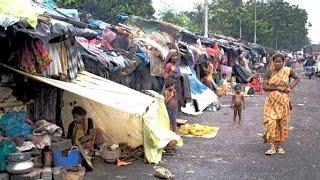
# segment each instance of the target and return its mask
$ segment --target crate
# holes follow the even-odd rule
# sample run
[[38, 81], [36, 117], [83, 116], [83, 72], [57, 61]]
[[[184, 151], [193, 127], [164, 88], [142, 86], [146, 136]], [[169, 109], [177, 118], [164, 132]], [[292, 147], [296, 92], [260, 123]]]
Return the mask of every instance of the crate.
[[9, 180], [9, 174], [7, 173], [1, 173], [0, 176], [0, 180]]
[[41, 175], [41, 179], [44, 180], [52, 180], [53, 176], [53, 172], [51, 168], [44, 168], [42, 171]]
[[42, 169], [34, 169], [32, 172], [24, 174], [18, 175], [10, 175], [10, 180], [35, 180], [40, 179], [41, 175]]

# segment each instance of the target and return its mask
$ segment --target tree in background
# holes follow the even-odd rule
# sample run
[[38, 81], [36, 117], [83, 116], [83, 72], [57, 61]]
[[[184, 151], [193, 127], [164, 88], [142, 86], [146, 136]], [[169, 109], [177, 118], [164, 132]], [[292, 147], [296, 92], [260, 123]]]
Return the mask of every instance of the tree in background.
[[[203, 14], [199, 13], [191, 12], [174, 12], [174, 10], [169, 10], [169, 9], [160, 13], [160, 20], [162, 20], [176, 25], [184, 28], [192, 32], [198, 32], [203, 33], [202, 29], [202, 24], [198, 23], [201, 22], [203, 22]], [[195, 19], [197, 19], [197, 22], [195, 22]], [[190, 19], [192, 18], [193, 20]]]
[[[250, 0], [244, 3], [240, 0], [213, 0], [209, 5], [209, 34], [220, 34], [237, 38], [240, 38], [241, 33], [241, 39], [251, 42], [254, 42], [254, 12], [255, 6], [257, 11], [257, 43], [268, 47], [272, 47], [276, 49], [296, 51], [301, 49], [305, 45], [311, 43], [307, 36], [309, 24], [307, 20], [307, 15], [306, 10], [290, 4], [281, 0], [270, 0], [260, 1]], [[189, 26], [187, 29], [203, 34], [204, 29], [203, 20], [204, 19], [203, 14], [204, 10], [202, 4], [198, 4], [193, 12], [183, 12], [177, 13], [186, 15], [190, 20]], [[171, 16], [171, 18], [166, 18], [164, 19], [174, 24], [181, 25], [180, 16]], [[172, 10], [170, 13], [175, 14]]]
[[267, 7], [266, 16], [273, 28], [272, 35], [269, 41], [272, 46], [279, 49], [300, 50], [302, 47], [310, 42], [307, 36], [308, 32], [308, 17], [307, 13], [305, 9], [301, 9], [297, 6], [291, 5], [287, 2], [283, 2], [283, 0], [272, 0], [267, 3]]
[[139, 16], [143, 18], [153, 18], [153, 16], [155, 12], [154, 8], [153, 8], [151, 0], [56, 0], [59, 1], [76, 1], [67, 7], [74, 8], [75, 8], [83, 12], [90, 14], [94, 17], [109, 23], [113, 24], [117, 23], [117, 14], [120, 13], [125, 13], [128, 15], [134, 15]]
[[198, 4], [195, 6], [195, 10], [190, 12], [184, 12], [189, 18], [191, 22], [192, 26], [190, 28], [191, 31], [196, 32], [202, 34], [204, 34], [204, 8], [202, 4]]
[[183, 12], [181, 12], [175, 13], [174, 10], [172, 10], [168, 9], [160, 14], [160, 19], [164, 21], [169, 22], [176, 25], [184, 28], [189, 29], [192, 25], [190, 18]]
[[[281, 0], [250, 0], [245, 3], [240, 0], [212, 0], [209, 6], [209, 34], [216, 33], [237, 38], [240, 38], [241, 33], [241, 39], [251, 42], [254, 42], [254, 12], [255, 6], [257, 11], [257, 43], [269, 47], [277, 49], [290, 50], [294, 51], [299, 50], [311, 41], [307, 38], [308, 30], [308, 16], [306, 10], [290, 4]], [[92, 14], [95, 17], [109, 23], [117, 23], [116, 15], [122, 12], [131, 15], [135, 15], [144, 18], [153, 18], [155, 11], [152, 6], [151, 0], [55, 0], [61, 3], [65, 4], [74, 2], [71, 7], [78, 9], [81, 11]], [[202, 4], [198, 4], [193, 12], [176, 12], [172, 9], [166, 10], [160, 14], [160, 19], [183, 27], [194, 32], [203, 34], [204, 30], [204, 9]]]
[[66, 5], [71, 4], [76, 2], [76, 0], [55, 0], [56, 3], [60, 5]]

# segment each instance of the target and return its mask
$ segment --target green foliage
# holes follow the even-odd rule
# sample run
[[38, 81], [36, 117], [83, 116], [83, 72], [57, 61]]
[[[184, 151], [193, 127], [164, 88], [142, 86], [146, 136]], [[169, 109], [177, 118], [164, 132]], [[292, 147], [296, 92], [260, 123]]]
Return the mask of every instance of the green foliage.
[[76, 2], [76, 0], [55, 0], [56, 2], [57, 3], [63, 5], [71, 4]]
[[[311, 41], [307, 37], [309, 25], [306, 10], [290, 4], [281, 0], [250, 0], [245, 3], [240, 0], [212, 0], [209, 6], [209, 33], [216, 33], [234, 37], [240, 39], [240, 24], [242, 29], [241, 38], [250, 42], [254, 42], [254, 18], [255, 6], [257, 13], [257, 43], [269, 47], [286, 50], [298, 50]], [[154, 10], [152, 6], [151, 0], [55, 0], [63, 4], [75, 2], [72, 7], [91, 14], [95, 17], [110, 23], [117, 23], [116, 15], [121, 12], [131, 15], [139, 16], [145, 18], [153, 18]], [[204, 9], [202, 4], [198, 4], [193, 12], [176, 12], [173, 10], [167, 10], [160, 14], [160, 19], [180, 26], [192, 31], [203, 34], [204, 30]]]
[[[257, 13], [257, 43], [269, 47], [285, 50], [290, 50], [294, 51], [299, 50], [305, 45], [310, 42], [307, 36], [309, 24], [307, 20], [307, 15], [306, 10], [290, 4], [281, 0], [266, 0], [262, 2], [258, 0], [250, 0], [244, 3], [240, 0], [212, 0], [211, 4], [209, 4], [209, 33], [215, 33], [240, 38], [240, 23], [242, 28], [241, 38], [250, 42], [254, 42], [254, 18], [255, 6]], [[165, 12], [162, 19], [177, 25], [184, 26], [188, 25], [187, 29], [203, 34], [204, 10], [203, 5], [199, 4], [193, 12], [185, 12], [175, 13], [172, 11]], [[181, 15], [185, 15], [189, 18], [190, 22], [186, 23], [182, 23]]]
[[[128, 15], [134, 15], [139, 16], [145, 18], [153, 18], [153, 13], [154, 15], [155, 11], [152, 5], [151, 0], [75, 0], [76, 2], [70, 7], [76, 8], [86, 13], [89, 13], [95, 17], [99, 19], [113, 24], [118, 22], [117, 21], [116, 15], [119, 13], [125, 13]], [[71, 0], [67, 0], [65, 1], [69, 1]]]
[[178, 13], [174, 13], [174, 10], [166, 10], [160, 14], [161, 20], [172, 23], [173, 24], [177, 25], [181, 27], [188, 28], [191, 26], [191, 22], [189, 17], [185, 14], [182, 12]]
[[172, 9], [170, 9], [166, 10], [161, 13], [160, 14], [160, 20], [162, 20], [176, 25], [184, 28], [193, 32], [203, 33], [203, 29], [202, 25], [204, 21], [203, 18], [203, 9], [201, 5], [200, 4], [196, 6], [197, 11], [187, 12], [176, 12]]

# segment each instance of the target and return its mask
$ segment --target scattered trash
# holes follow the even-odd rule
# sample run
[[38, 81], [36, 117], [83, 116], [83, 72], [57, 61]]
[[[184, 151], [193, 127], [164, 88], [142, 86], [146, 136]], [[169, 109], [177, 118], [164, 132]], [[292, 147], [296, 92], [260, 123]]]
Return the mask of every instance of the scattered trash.
[[214, 159], [212, 160], [216, 163], [222, 162], [220, 163], [227, 163], [227, 161], [225, 161], [221, 158], [216, 158], [218, 159]]
[[155, 166], [154, 168], [155, 172], [154, 170], [154, 176], [159, 178], [166, 179], [174, 179], [174, 175], [167, 169], [163, 168], [164, 167]]
[[258, 136], [262, 137], [264, 135], [261, 133], [257, 133]]
[[183, 125], [187, 123], [188, 121], [189, 120], [178, 119], [176, 120], [178, 125]]
[[291, 130], [292, 130], [295, 128], [293, 127], [288, 128]]
[[116, 165], [117, 167], [124, 166], [131, 164], [133, 162], [125, 162], [118, 159], [117, 160], [117, 164]]
[[296, 104], [299, 106], [304, 106], [304, 104]]
[[190, 174], [194, 174], [196, 172], [194, 171], [188, 171], [185, 173]]

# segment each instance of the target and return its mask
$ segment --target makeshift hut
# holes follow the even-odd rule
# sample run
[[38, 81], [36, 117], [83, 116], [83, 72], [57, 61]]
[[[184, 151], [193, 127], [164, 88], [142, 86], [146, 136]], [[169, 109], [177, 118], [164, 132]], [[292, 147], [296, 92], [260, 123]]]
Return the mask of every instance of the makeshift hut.
[[[163, 76], [164, 68], [170, 49], [176, 49], [180, 54], [180, 60], [179, 65], [180, 76], [179, 80], [183, 86], [182, 105], [184, 103], [182, 110], [189, 114], [200, 114], [204, 109], [210, 105], [215, 109], [219, 109], [219, 102], [215, 93], [201, 83], [196, 77], [195, 64], [199, 62], [204, 62], [209, 58], [206, 53], [205, 49], [201, 47], [195, 36], [189, 34], [183, 29], [172, 24], [161, 21], [147, 20], [137, 17], [130, 17], [126, 25], [120, 24], [115, 26], [107, 25], [105, 29], [96, 28], [95, 30], [102, 33], [103, 40], [96, 39], [93, 44], [83, 39], [77, 39], [81, 46], [81, 53], [85, 61], [85, 67], [91, 67], [89, 71], [98, 75], [105, 76], [100, 72], [108, 70], [107, 77], [112, 80], [120, 83], [137, 90], [142, 91], [148, 89], [152, 89], [160, 93], [163, 88]], [[91, 23], [95, 22], [96, 27], [100, 27], [102, 22], [98, 21], [90, 20]], [[180, 41], [181, 36], [186, 42]], [[187, 102], [187, 98], [192, 100]], [[103, 45], [108, 44], [108, 46]]]
[[[111, 81], [84, 71], [84, 65], [81, 52], [81, 46], [77, 40], [81, 37], [91, 40], [99, 35], [94, 31], [86, 28], [86, 24], [80, 22], [75, 18], [76, 12], [63, 9], [52, 9], [46, 6], [27, 0], [16, 0], [0, 3], [0, 47], [5, 50], [0, 54], [1, 78], [0, 89], [2, 98], [0, 103], [1, 115], [0, 126], [1, 137], [12, 138], [17, 134], [24, 136], [19, 137], [21, 144], [17, 144], [17, 147], [26, 142], [28, 134], [35, 136], [35, 128], [31, 122], [26, 124], [26, 119], [31, 119], [36, 124], [43, 122], [47, 125], [54, 126], [57, 132], [45, 137], [41, 136], [39, 141], [43, 142], [47, 138], [45, 143], [35, 147], [43, 148], [47, 146], [51, 146], [51, 142], [59, 143], [68, 130], [68, 126], [73, 119], [71, 111], [74, 106], [81, 106], [88, 111], [87, 115], [93, 120], [94, 127], [101, 129], [103, 138], [109, 143], [117, 144], [124, 143], [133, 148], [143, 145], [146, 159], [151, 163], [159, 163], [162, 155], [162, 149], [172, 140], [176, 140], [179, 146], [183, 144], [181, 138], [170, 130], [169, 118], [164, 103], [163, 97], [151, 92], [147, 95]], [[4, 118], [12, 118], [12, 124], [4, 123]], [[83, 157], [88, 162], [87, 154], [79, 147]], [[24, 132], [16, 132], [21, 126], [26, 127]], [[128, 70], [116, 70], [112, 73], [124, 73]], [[23, 8], [11, 8], [16, 4], [21, 4]], [[16, 115], [23, 111], [21, 118]], [[132, 56], [124, 52], [123, 56]], [[121, 64], [120, 60], [113, 63]], [[24, 107], [17, 110], [16, 106]], [[18, 120], [21, 124], [16, 127]], [[47, 121], [37, 121], [43, 119]], [[11, 127], [8, 131], [6, 127]], [[45, 130], [44, 134], [49, 134]]]

